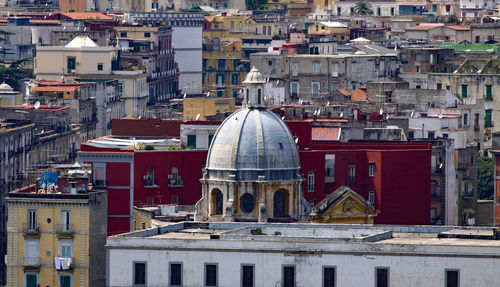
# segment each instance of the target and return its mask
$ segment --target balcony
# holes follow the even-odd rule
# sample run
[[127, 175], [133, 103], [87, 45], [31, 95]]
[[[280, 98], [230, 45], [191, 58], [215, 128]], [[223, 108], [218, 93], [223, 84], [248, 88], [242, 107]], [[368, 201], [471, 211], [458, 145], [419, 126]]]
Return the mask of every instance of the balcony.
[[74, 229], [73, 224], [57, 224], [57, 228], [56, 231], [58, 238], [73, 238], [74, 236]]
[[29, 236], [38, 237], [40, 236], [40, 231], [39, 224], [29, 223], [24, 223], [23, 226], [23, 232], [25, 237], [31, 237]]
[[168, 186], [171, 187], [184, 187], [182, 178], [178, 176], [176, 177], [172, 176], [174, 175], [169, 175], [168, 178], [168, 182], [169, 182]]
[[23, 257], [23, 259], [22, 263], [23, 267], [28, 268], [40, 268], [40, 257]]

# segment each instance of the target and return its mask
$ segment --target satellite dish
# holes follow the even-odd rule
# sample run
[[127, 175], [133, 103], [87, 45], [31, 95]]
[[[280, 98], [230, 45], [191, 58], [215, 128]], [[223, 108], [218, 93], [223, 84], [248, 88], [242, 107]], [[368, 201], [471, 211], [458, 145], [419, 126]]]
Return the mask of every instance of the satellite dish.
[[268, 79], [267, 77], [266, 82], [269, 82], [269, 78]]
[[37, 111], [40, 107], [40, 102], [38, 101], [34, 104], [34, 107]]
[[413, 117], [414, 115], [414, 111], [412, 111], [410, 115], [410, 117]]
[[140, 119], [141, 119], [142, 115], [141, 115], [137, 118]]
[[207, 93], [207, 97], [211, 96], [210, 95], [210, 91], [208, 92]]
[[200, 114], [198, 113], [195, 120], [198, 121], [200, 117]]
[[279, 84], [279, 80], [278, 81], [277, 79], [276, 84]]
[[298, 138], [296, 138], [295, 141], [296, 145], [298, 142]]
[[186, 98], [187, 94], [186, 96], [186, 92], [183, 97], [184, 98]]
[[440, 113], [438, 117], [440, 118], [438, 119], [442, 119], [443, 117], [444, 116]]
[[340, 115], [341, 119], [343, 116], [343, 112], [341, 112]]
[[331, 105], [330, 104], [329, 100], [327, 103], [327, 106]]
[[50, 103], [49, 102], [48, 107], [51, 107], [52, 105], [52, 103]]
[[383, 110], [384, 109], [380, 108], [379, 113], [381, 116], [383, 114]]
[[321, 110], [319, 108], [317, 111], [317, 116], [319, 116], [321, 112]]
[[282, 120], [285, 120], [285, 116], [284, 117], [283, 115]]
[[442, 168], [443, 164], [444, 163], [440, 163], [439, 168], [440, 170]]

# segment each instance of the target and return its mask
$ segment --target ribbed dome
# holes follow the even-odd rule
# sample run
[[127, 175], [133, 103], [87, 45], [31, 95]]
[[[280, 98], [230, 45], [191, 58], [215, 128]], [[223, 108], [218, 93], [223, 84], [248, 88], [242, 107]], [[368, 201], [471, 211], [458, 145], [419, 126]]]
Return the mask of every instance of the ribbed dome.
[[13, 88], [9, 85], [4, 82], [1, 84], [0, 85], [0, 91], [13, 91]]
[[207, 158], [207, 179], [226, 179], [242, 181], [257, 181], [261, 175], [260, 180], [294, 180], [299, 178], [300, 163], [296, 144], [286, 124], [275, 114], [265, 109], [241, 109], [227, 118], [218, 129], [210, 146]]

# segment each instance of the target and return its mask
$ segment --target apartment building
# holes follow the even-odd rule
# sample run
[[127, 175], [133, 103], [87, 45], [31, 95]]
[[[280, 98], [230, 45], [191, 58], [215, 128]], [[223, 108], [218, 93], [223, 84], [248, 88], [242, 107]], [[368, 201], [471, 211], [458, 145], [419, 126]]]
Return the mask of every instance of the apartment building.
[[24, 286], [28, 287], [47, 286], [73, 287], [84, 286], [104, 286], [106, 258], [104, 248], [106, 237], [106, 231], [107, 195], [106, 191], [90, 191], [86, 186], [88, 178], [73, 175], [64, 182], [60, 177], [58, 189], [44, 181], [45, 185], [30, 186], [11, 192], [6, 199], [9, 212], [8, 228], [7, 267], [7, 286]]

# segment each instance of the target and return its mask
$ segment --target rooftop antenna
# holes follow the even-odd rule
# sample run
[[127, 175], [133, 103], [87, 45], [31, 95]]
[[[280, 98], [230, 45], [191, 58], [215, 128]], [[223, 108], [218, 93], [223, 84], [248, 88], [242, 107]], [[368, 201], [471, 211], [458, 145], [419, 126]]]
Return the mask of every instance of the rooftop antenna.
[[38, 101], [34, 104], [34, 107], [37, 111], [40, 107], [40, 102]]

